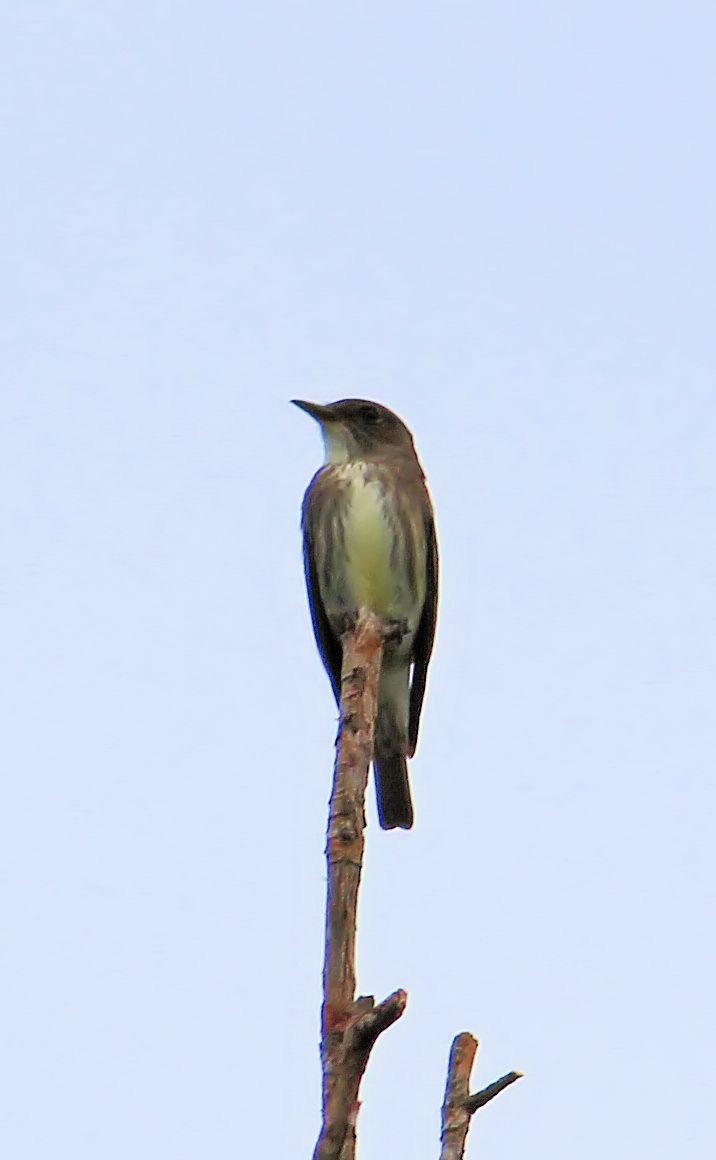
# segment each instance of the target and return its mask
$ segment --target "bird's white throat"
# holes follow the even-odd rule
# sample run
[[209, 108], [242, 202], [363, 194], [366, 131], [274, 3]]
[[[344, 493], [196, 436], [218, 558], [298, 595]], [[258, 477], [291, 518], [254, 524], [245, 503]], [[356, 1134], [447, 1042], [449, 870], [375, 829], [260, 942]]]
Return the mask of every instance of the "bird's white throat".
[[324, 423], [321, 427], [325, 451], [325, 464], [339, 464], [348, 463], [351, 457], [347, 439], [347, 434], [343, 426], [339, 423]]

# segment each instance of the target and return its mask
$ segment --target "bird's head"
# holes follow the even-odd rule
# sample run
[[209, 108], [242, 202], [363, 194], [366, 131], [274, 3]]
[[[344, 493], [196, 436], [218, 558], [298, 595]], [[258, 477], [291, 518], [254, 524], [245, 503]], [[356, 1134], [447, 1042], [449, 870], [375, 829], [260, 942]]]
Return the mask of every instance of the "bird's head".
[[403, 451], [413, 452], [413, 440], [410, 432], [400, 418], [387, 408], [377, 403], [360, 399], [346, 399], [324, 405], [300, 400], [291, 400], [294, 404], [315, 419], [320, 425], [325, 445], [327, 462], [334, 463]]

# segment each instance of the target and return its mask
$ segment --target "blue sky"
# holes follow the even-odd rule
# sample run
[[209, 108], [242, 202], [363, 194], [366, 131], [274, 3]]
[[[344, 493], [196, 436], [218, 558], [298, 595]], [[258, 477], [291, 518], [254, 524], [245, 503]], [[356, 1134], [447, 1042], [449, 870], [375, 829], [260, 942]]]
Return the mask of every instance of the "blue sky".
[[360, 1156], [435, 1157], [447, 1051], [454, 1033], [469, 1028], [482, 1040], [476, 1084], [518, 1067], [527, 1077], [478, 1116], [468, 1155], [562, 1159], [713, 1156], [714, 929], [715, 395], [714, 295], [713, 7], [705, 4], [118, 4], [7, 4], [0, 67], [3, 108], [2, 303], [5, 779], [0, 820], [4, 1069], [3, 1153], [14, 1160], [231, 1157], [269, 1148], [273, 1155], [310, 1155], [319, 1119], [318, 1016], [324, 894], [323, 842], [335, 720], [330, 691], [313, 646], [303, 589], [298, 518], [303, 489], [322, 456], [318, 431], [287, 400], [365, 395], [395, 408], [413, 429], [437, 510], [443, 567], [440, 627], [412, 780], [417, 824], [411, 834], [379, 832], [371, 795], [359, 939], [359, 989], [381, 997], [400, 985], [410, 992], [407, 1016], [379, 1042], [364, 1085]]

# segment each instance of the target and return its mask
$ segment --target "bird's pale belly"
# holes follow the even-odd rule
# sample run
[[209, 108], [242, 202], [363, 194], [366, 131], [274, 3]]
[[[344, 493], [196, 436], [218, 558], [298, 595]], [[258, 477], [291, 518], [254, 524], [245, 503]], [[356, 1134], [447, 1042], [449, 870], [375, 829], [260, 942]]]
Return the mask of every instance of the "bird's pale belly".
[[380, 479], [370, 478], [361, 470], [354, 470], [347, 489], [342, 515], [344, 523], [343, 545], [344, 549], [343, 570], [344, 598], [346, 603], [356, 608], [366, 606], [382, 618], [406, 619], [413, 630], [417, 627], [425, 595], [425, 575], [424, 552], [416, 551], [413, 528], [390, 503]]

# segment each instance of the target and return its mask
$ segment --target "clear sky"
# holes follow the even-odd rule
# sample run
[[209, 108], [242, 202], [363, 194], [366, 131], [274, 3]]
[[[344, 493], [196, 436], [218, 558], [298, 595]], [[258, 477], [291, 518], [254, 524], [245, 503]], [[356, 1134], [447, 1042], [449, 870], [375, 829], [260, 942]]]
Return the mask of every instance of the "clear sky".
[[475, 1121], [469, 1157], [586, 1160], [714, 1156], [714, 917], [715, 437], [714, 52], [716, 17], [712, 3], [211, 3], [25, 2], [4, 5], [0, 76], [3, 103], [2, 284], [3, 783], [0, 834], [3, 1155], [12, 1160], [147, 1160], [310, 1155], [319, 1121], [318, 1017], [324, 895], [323, 841], [335, 722], [331, 693], [313, 646], [303, 587], [298, 519], [302, 493], [322, 454], [317, 427], [287, 401], [362, 395], [393, 406], [413, 429], [437, 509], [443, 566], [440, 622], [418, 753], [411, 767], [417, 824], [411, 834], [380, 832], [371, 791], [359, 944], [359, 989], [381, 997], [400, 985], [410, 992], [406, 1017], [379, 1041], [363, 1090], [361, 1160], [435, 1158], [448, 1045], [463, 1028], [481, 1037], [477, 1085], [516, 1067], [527, 1074]]

